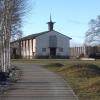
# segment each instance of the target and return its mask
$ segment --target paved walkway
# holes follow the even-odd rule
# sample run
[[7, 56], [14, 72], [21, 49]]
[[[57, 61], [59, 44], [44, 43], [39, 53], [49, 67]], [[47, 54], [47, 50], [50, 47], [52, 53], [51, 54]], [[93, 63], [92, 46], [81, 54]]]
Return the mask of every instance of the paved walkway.
[[51, 72], [46, 69], [45, 69], [38, 65], [28, 64], [17, 64], [18, 67], [19, 65], [23, 72], [23, 76], [22, 74], [21, 80], [20, 80], [12, 86], [13, 87], [4, 94], [5, 95], [0, 96], [0, 100], [78, 100], [77, 98], [70, 87], [66, 83], [61, 77], [57, 75], [52, 72]]

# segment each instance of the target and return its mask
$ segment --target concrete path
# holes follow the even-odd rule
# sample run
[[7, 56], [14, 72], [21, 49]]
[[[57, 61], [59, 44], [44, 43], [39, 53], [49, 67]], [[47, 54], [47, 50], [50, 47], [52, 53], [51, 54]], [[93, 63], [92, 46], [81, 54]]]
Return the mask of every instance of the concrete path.
[[78, 100], [77, 98], [70, 87], [66, 83], [61, 77], [57, 75], [52, 72], [51, 72], [46, 69], [45, 69], [38, 65], [28, 64], [17, 64], [18, 67], [19, 65], [23, 72], [23, 76], [22, 74], [21, 80], [20, 80], [12, 86], [13, 87], [4, 94], [5, 95], [0, 96], [0, 100]]

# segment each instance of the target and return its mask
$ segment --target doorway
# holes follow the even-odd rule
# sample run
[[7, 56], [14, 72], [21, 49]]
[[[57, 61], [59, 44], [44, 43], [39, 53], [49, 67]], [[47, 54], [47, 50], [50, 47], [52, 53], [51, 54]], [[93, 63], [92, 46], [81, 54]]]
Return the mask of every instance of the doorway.
[[16, 54], [17, 49], [15, 48], [13, 48], [13, 55], [16, 56], [17, 52]]
[[50, 48], [50, 57], [56, 57], [56, 48]]

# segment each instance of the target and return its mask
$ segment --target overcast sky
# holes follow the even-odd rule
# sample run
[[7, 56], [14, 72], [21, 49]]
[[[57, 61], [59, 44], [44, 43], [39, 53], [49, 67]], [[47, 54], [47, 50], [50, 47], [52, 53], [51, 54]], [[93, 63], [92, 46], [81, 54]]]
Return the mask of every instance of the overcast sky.
[[85, 33], [88, 29], [88, 21], [89, 23], [90, 19], [94, 19], [98, 16], [96, 15], [100, 15], [100, 0], [29, 0], [30, 2], [28, 6], [28, 11], [25, 16], [23, 22], [23, 26], [22, 31], [23, 29], [24, 36], [31, 34], [37, 33], [45, 31], [49, 30], [48, 29], [46, 22], [48, 22], [50, 17], [50, 14], [51, 12], [52, 20], [57, 23], [55, 23], [54, 30], [58, 31], [59, 32], [72, 38], [71, 42], [71, 46], [73, 44], [83, 44], [85, 35]]

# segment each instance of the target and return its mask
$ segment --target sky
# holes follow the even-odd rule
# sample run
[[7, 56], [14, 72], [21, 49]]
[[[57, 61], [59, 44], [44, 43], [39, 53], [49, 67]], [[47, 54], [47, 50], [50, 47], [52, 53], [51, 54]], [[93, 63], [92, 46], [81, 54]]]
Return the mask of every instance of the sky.
[[54, 26], [54, 30], [58, 31], [59, 32], [72, 38], [71, 42], [71, 46], [75, 46], [82, 45], [84, 42], [85, 38], [85, 34], [89, 27], [89, 25], [88, 24], [91, 19], [96, 19], [97, 16], [100, 15], [100, 0], [29, 0], [29, 2], [27, 2], [27, 11], [23, 19], [23, 25], [22, 29], [24, 36], [26, 36], [30, 34], [33, 34], [45, 31], [49, 30], [48, 29], [48, 27], [46, 23], [50, 20], [50, 14], [51, 12], [52, 21], [56, 22]]

